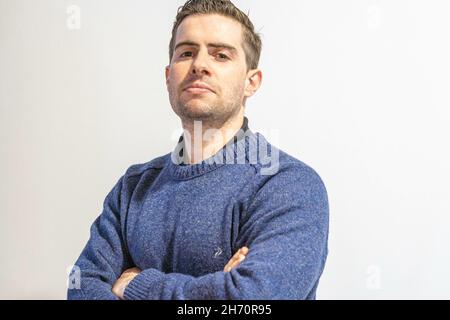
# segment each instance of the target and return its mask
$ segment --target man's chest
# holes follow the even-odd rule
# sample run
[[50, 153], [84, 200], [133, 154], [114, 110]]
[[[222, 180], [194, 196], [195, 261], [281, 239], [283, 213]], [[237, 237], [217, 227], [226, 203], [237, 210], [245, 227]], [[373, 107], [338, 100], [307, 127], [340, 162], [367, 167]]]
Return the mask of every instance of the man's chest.
[[234, 252], [234, 243], [239, 230], [240, 206], [230, 192], [208, 186], [204, 186], [197, 188], [191, 186], [184, 188], [182, 184], [174, 193], [174, 188], [163, 188], [146, 196], [141, 205], [129, 211], [126, 232], [129, 253], [135, 264], [142, 269], [155, 268], [167, 273], [175, 272], [197, 276], [212, 272], [221, 271]]

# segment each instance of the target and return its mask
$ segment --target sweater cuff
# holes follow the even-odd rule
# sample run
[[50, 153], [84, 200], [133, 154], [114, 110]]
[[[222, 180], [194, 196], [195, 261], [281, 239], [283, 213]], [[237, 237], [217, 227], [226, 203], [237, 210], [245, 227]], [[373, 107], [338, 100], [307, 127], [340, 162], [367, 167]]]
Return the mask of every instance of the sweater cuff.
[[134, 278], [127, 286], [124, 292], [124, 300], [138, 300], [155, 299], [159, 295], [154, 292], [150, 292], [150, 290], [158, 290], [159, 285], [155, 285], [163, 278], [164, 275], [165, 274], [155, 269], [146, 269]]

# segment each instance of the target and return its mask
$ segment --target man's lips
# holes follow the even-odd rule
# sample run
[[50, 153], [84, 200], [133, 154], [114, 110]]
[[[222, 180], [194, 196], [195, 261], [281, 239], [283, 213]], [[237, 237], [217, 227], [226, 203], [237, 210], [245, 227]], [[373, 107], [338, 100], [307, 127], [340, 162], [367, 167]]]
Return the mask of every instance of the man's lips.
[[185, 91], [189, 93], [196, 94], [214, 93], [214, 91], [208, 86], [204, 84], [193, 84], [188, 86], [182, 91]]

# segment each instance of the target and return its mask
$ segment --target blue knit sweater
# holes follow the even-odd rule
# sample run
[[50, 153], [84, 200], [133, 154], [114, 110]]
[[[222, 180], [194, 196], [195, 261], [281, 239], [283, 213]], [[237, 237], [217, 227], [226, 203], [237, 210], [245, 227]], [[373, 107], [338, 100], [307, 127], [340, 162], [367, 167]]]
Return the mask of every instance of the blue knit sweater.
[[[144, 164], [132, 165], [118, 181], [104, 201], [103, 211], [91, 227], [90, 238], [75, 265], [78, 270], [80, 288], [68, 289], [68, 299], [118, 299], [111, 291], [112, 286], [125, 269], [136, 266], [143, 271], [130, 282], [124, 293], [125, 299], [315, 299], [318, 282], [323, 270], [328, 250], [328, 203], [326, 190], [321, 179], [314, 170], [302, 162], [269, 144], [265, 137], [248, 129], [248, 121], [246, 117], [243, 128], [248, 130], [243, 135], [241, 131], [214, 156], [198, 164], [186, 165], [180, 160], [183, 153], [178, 146], [173, 152]], [[249, 247], [249, 254], [239, 266], [226, 273], [222, 269], [236, 251], [243, 246]]]

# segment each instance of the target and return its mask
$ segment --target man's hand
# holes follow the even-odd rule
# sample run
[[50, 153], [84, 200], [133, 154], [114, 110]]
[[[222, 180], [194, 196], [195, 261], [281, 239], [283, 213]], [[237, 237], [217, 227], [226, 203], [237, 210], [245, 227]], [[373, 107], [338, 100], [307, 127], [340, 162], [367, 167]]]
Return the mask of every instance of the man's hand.
[[224, 272], [228, 272], [239, 265], [244, 260], [247, 255], [249, 251], [250, 250], [246, 247], [243, 247], [237, 251], [234, 255], [228, 262], [224, 268]]
[[135, 267], [131, 268], [124, 271], [121, 276], [117, 279], [112, 288], [112, 292], [118, 297], [121, 299], [124, 299], [124, 293], [127, 286], [141, 271], [139, 268]]
[[[124, 297], [124, 293], [127, 286], [141, 271], [139, 268], [135, 267], [124, 271], [121, 276], [117, 279], [112, 288], [112, 292], [121, 299], [125, 298]], [[246, 247], [242, 247], [242, 248], [238, 250], [235, 254], [228, 262], [224, 268], [224, 272], [228, 272], [237, 267], [244, 260], [250, 250]]]

